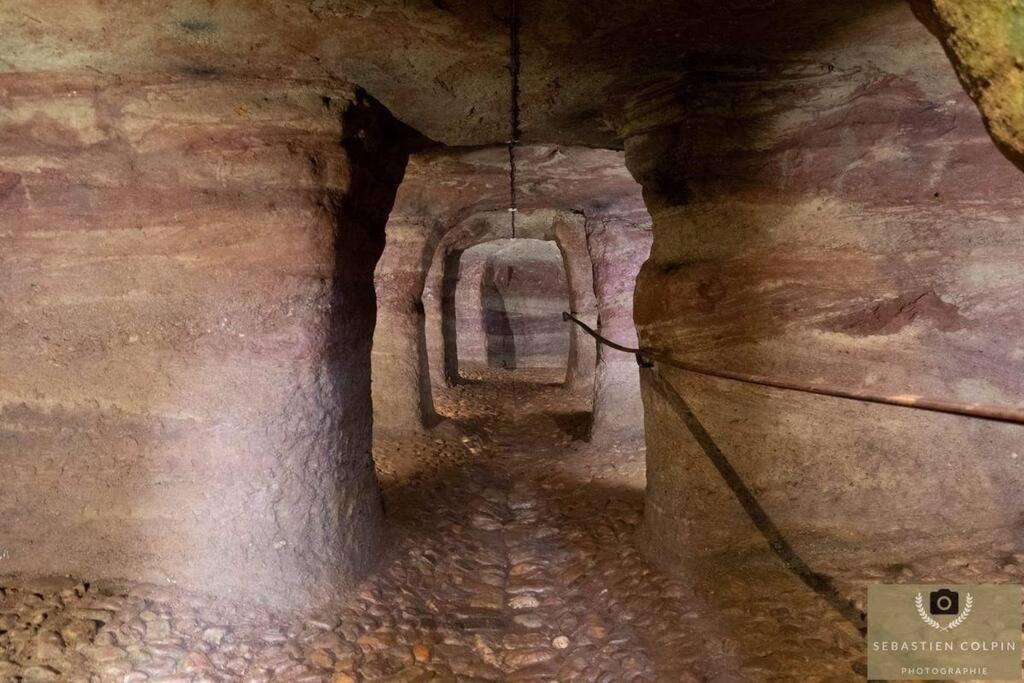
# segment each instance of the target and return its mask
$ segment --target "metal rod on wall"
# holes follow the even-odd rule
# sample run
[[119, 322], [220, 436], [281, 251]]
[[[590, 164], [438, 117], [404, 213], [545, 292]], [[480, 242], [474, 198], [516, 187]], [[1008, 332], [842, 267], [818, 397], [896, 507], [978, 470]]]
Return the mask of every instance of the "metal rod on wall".
[[652, 363], [658, 363], [696, 374], [749, 384], [804, 393], [921, 410], [986, 420], [1016, 424], [1024, 424], [1024, 408], [968, 403], [924, 397], [908, 394], [883, 396], [860, 389], [850, 389], [712, 368], [674, 358], [668, 354], [654, 350], [628, 347], [608, 340], [569, 312], [563, 312], [563, 320], [572, 322], [599, 342], [614, 349], [635, 355], [641, 367], [651, 367]]

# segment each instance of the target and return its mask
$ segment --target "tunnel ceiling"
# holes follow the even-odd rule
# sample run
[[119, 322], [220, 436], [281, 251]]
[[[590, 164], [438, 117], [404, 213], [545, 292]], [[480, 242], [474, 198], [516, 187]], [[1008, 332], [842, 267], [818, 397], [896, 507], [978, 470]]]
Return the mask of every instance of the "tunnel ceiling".
[[[521, 148], [518, 154], [518, 204], [522, 211], [545, 208], [584, 212], [596, 216], [613, 207], [619, 212], [644, 211], [639, 187], [627, 170], [621, 152], [583, 147], [533, 145]], [[505, 149], [492, 147], [479, 149], [436, 149], [419, 154], [410, 159], [392, 215], [404, 215], [424, 222], [437, 221], [450, 227], [478, 212], [497, 211], [507, 217], [508, 193], [508, 158]]]
[[[507, 3], [472, 0], [282, 0], [141, 2], [17, 0], [0, 8], [0, 68], [7, 72], [82, 74], [92, 78], [140, 79], [175, 77], [343, 78], [364, 88], [404, 121], [438, 142], [463, 145], [499, 144], [508, 138]], [[621, 147], [618, 114], [625, 100], [662, 79], [662, 75], [765, 63], [863, 39], [863, 32], [886, 31], [886, 24], [871, 18], [903, 5], [901, 0], [813, 2], [809, 0], [698, 0], [666, 2], [656, 0], [573, 2], [565, 0], [521, 0], [523, 61], [522, 100], [524, 141], [611, 147]]]

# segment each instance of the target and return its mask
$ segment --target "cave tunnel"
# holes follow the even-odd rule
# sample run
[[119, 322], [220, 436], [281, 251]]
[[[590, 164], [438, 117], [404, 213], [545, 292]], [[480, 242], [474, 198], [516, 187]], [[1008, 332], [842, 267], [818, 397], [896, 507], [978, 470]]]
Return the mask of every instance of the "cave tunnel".
[[[459, 356], [461, 377], [470, 372], [474, 361], [485, 364], [489, 368], [550, 370], [563, 381], [567, 370], [570, 335], [561, 317], [562, 312], [570, 309], [566, 276], [560, 253], [553, 243], [535, 240], [517, 239], [508, 244], [497, 244], [498, 249], [493, 254], [485, 255], [479, 265], [479, 284], [473, 289], [471, 280], [464, 283], [460, 292], [468, 292], [471, 297], [457, 296], [456, 321], [463, 319], [470, 323], [465, 332], [458, 335], [467, 341], [464, 352]], [[483, 335], [483, 358], [476, 352], [471, 341], [475, 310]], [[481, 260], [475, 246], [462, 255], [466, 275], [470, 276], [473, 261]]]
[[[993, 0], [631, 2], [342, 0], [140, 3], [123, 0], [8, 0], [0, 15], [0, 682], [71, 681], [736, 681], [1020, 679], [1024, 461], [1024, 175], [1024, 6]], [[978, 642], [953, 658], [930, 646], [905, 657], [897, 642]]]

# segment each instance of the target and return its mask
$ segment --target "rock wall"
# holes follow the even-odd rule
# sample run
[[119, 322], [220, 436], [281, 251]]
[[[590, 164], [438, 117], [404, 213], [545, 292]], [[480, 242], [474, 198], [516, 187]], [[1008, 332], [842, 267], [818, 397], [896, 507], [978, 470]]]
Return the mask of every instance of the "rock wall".
[[992, 0], [911, 0], [911, 4], [920, 19], [941, 41], [965, 89], [978, 106], [993, 139], [1007, 157], [1024, 171], [1024, 48], [1024, 7], [1017, 3]]
[[535, 240], [502, 240], [471, 248], [463, 253], [460, 266], [461, 270], [456, 296], [456, 314], [460, 362], [502, 368], [567, 368], [570, 341], [569, 331], [560, 314], [569, 308], [568, 284], [561, 254], [554, 242]]
[[[454, 264], [454, 281], [453, 300], [450, 310], [435, 309], [439, 328], [447, 326], [454, 342], [454, 355], [451, 361], [455, 366], [455, 374], [458, 378], [459, 364], [468, 362], [487, 366], [487, 333], [483, 302], [483, 287], [485, 272], [493, 255], [505, 245], [505, 241], [493, 241], [474, 246], [460, 253], [458, 261]], [[444, 353], [440, 343], [435, 346], [439, 353]], [[451, 317], [447, 321], [442, 317]]]
[[[475, 353], [474, 349], [486, 349], [485, 337], [476, 337], [484, 327], [472, 322], [460, 329], [456, 306], [456, 296], [460, 290], [464, 298], [476, 285], [465, 288], [458, 286], [467, 277], [478, 283], [484, 271], [474, 266], [485, 262], [475, 258], [467, 269], [462, 267], [462, 257], [468, 249], [479, 249], [481, 254], [501, 248], [510, 228], [506, 212], [485, 212], [471, 216], [447, 232], [439, 245], [429, 272], [424, 301], [429, 302], [427, 309], [427, 335], [432, 377], [448, 383], [457, 373], [460, 345]], [[557, 246], [563, 272], [567, 280], [568, 295], [560, 310], [570, 309], [592, 325], [597, 325], [592, 260], [587, 243], [584, 217], [574, 212], [546, 210], [520, 211], [517, 232], [526, 241], [546, 240]], [[566, 378], [566, 386], [571, 391], [589, 394], [593, 391], [596, 359], [596, 349], [593, 340], [578, 330], [571, 328], [559, 318], [558, 323], [567, 329], [569, 336]], [[474, 316], [472, 306], [465, 302], [462, 307]], [[462, 333], [470, 335], [464, 343]]]
[[[587, 221], [587, 239], [594, 269], [594, 284], [598, 306], [598, 321], [601, 334], [612, 341], [630, 347], [638, 346], [633, 306], [634, 288], [641, 267], [649, 255], [652, 241], [651, 219], [640, 201], [624, 205], [611, 215], [596, 215]], [[597, 366], [595, 376], [593, 421], [591, 431], [591, 443], [604, 445], [615, 444], [643, 446], [643, 408], [637, 362], [634, 356], [600, 345], [597, 349]]]
[[[641, 184], [654, 221], [654, 246], [638, 282], [635, 315], [643, 344], [713, 367], [893, 395], [922, 395], [959, 401], [1017, 405], [1024, 390], [1024, 354], [1016, 340], [1024, 324], [1018, 293], [1024, 289], [1023, 176], [997, 152], [940, 48], [904, 5], [884, 5], [828, 34], [822, 32], [815, 47], [747, 58], [708, 56], [674, 78], [637, 94], [627, 117], [626, 161]], [[878, 575], [922, 555], [961, 551], [973, 545], [1005, 552], [1020, 552], [1021, 427], [755, 387], [663, 369], [665, 378], [681, 392], [773, 523], [815, 571], [854, 578]], [[681, 563], [764, 552], [768, 546], [715, 468], [664, 401], [647, 389], [648, 485], [645, 527], [654, 555]]]
[[383, 228], [405, 165], [398, 127], [380, 106], [337, 82], [244, 80], [212, 77], [157, 81], [6, 74], [0, 80], [0, 318], [0, 440], [4, 481], [0, 491], [0, 572], [36, 574], [61, 573], [168, 583], [226, 598], [262, 600], [280, 606], [306, 605], [334, 598], [376, 558], [381, 545], [381, 511], [370, 455], [369, 351], [374, 318], [372, 269], [383, 245]]
[[376, 427], [386, 431], [400, 431], [434, 425], [437, 419], [434, 411], [428, 365], [425, 329], [425, 312], [422, 298], [427, 272], [440, 236], [413, 218], [400, 214], [391, 217], [387, 225], [386, 247], [375, 271], [375, 288], [378, 304], [378, 317], [372, 347], [373, 389]]
[[[373, 358], [375, 413], [377, 427], [390, 431], [416, 431], [438, 425], [429, 384], [457, 382], [458, 344], [454, 298], [462, 253], [474, 245], [508, 237], [510, 228], [507, 207], [507, 150], [495, 147], [469, 150], [430, 149], [413, 154], [389, 221], [387, 245], [375, 275], [380, 308]], [[521, 185], [518, 237], [553, 241], [558, 246], [569, 285], [569, 307], [592, 326], [598, 324], [594, 284], [594, 269], [586, 234], [587, 215], [624, 216], [639, 206], [639, 187], [626, 170], [621, 152], [530, 145], [521, 149], [518, 171]], [[597, 352], [593, 340], [578, 330], [570, 329], [567, 382], [572, 391], [593, 392]], [[639, 430], [639, 415], [633, 425]]]

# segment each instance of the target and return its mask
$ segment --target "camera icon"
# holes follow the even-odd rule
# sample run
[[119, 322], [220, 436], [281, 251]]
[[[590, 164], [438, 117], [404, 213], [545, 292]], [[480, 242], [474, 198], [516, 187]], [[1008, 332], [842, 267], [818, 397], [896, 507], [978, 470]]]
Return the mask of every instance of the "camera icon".
[[957, 592], [944, 588], [929, 593], [929, 610], [932, 615], [955, 615], [959, 613], [959, 595]]

